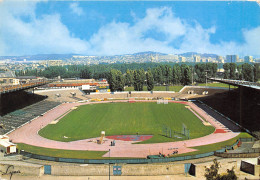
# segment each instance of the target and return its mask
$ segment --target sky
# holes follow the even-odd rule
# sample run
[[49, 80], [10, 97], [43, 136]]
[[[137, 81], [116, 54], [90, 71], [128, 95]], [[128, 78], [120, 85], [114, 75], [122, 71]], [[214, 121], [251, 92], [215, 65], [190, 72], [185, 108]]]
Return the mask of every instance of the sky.
[[28, 55], [43, 54], [70, 54], [93, 55], [113, 55], [130, 54], [139, 52], [150, 51], [172, 54], [176, 54], [188, 52], [209, 53], [214, 53], [224, 56], [228, 54], [237, 54], [242, 57], [246, 55], [251, 55], [255, 57], [260, 57], [260, 7], [256, 2], [234, 1], [165, 1], [71, 1], [16, 1], [4, 0], [0, 2], [0, 56]]

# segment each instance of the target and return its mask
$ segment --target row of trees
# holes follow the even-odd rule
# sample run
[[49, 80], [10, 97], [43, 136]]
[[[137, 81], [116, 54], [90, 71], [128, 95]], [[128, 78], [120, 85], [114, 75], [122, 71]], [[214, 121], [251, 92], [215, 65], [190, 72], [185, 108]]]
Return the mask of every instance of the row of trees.
[[143, 86], [146, 85], [149, 91], [153, 89], [154, 85], [186, 85], [191, 84], [194, 82], [204, 83], [206, 81], [206, 77], [219, 77], [227, 79], [237, 79], [251, 81], [256, 81], [260, 79], [259, 64], [247, 64], [247, 63], [238, 65], [234, 63], [227, 63], [223, 64], [224, 73], [217, 73], [218, 65], [213, 63], [180, 64], [176, 63], [172, 65], [168, 63], [161, 64], [157, 63], [143, 63], [141, 64], [133, 63], [131, 64], [98, 65], [88, 66], [83, 65], [57, 66], [49, 67], [44, 70], [29, 70], [17, 72], [17, 75], [30, 75], [43, 76], [49, 78], [54, 78], [58, 76], [62, 78], [95, 78], [93, 79], [105, 78], [109, 80], [111, 91], [122, 91], [125, 86], [133, 86], [135, 90], [139, 91], [143, 90]]
[[[184, 64], [180, 65], [176, 63], [174, 66], [164, 65], [160, 65], [153, 68], [148, 68], [147, 72], [143, 68], [134, 70], [127, 69], [124, 75], [121, 71], [113, 69], [109, 72], [108, 77], [108, 83], [109, 81], [111, 91], [121, 91], [123, 85], [128, 86], [133, 86], [135, 91], [142, 91], [144, 85], [147, 86], [147, 90], [150, 91], [154, 88], [154, 85], [187, 85], [192, 83], [194, 74], [194, 67]], [[204, 70], [203, 68], [197, 69], [196, 65], [195, 70], [201, 74]], [[205, 68], [216, 67], [210, 64]], [[202, 76], [201, 79], [202, 81]]]
[[[135, 91], [142, 91], [145, 84], [148, 91], [152, 91], [155, 85], [188, 85], [193, 83], [194, 81], [202, 83], [206, 82], [206, 77], [216, 77], [218, 68], [216, 64], [212, 63], [202, 64], [203, 63], [193, 66], [189, 66], [185, 64], [180, 65], [176, 64], [172, 66], [166, 65], [160, 65], [151, 69], [150, 67], [146, 72], [144, 69], [139, 69], [133, 70], [127, 69], [125, 74], [120, 71], [112, 69], [108, 74], [108, 81], [111, 86], [110, 87], [111, 91], [123, 91], [123, 85], [128, 86], [133, 86]], [[260, 77], [260, 70], [259, 64], [250, 65], [246, 63], [238, 66], [233, 63], [227, 63], [223, 65], [224, 69], [224, 79], [238, 79], [250, 81], [257, 81]]]
[[253, 65], [246, 63], [238, 65], [234, 63], [226, 63], [223, 65], [224, 73], [224, 79], [231, 79], [244, 80], [253, 82], [257, 82], [260, 78], [260, 69], [259, 64], [255, 64]]

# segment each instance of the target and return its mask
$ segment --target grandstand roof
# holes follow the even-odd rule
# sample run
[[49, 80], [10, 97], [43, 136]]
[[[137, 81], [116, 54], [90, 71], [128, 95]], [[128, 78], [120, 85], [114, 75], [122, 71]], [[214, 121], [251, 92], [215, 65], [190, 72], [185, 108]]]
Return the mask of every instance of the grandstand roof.
[[35, 76], [18, 76], [17, 79], [37, 79], [37, 77]]
[[14, 72], [12, 71], [0, 71], [0, 78], [15, 78], [16, 76]]
[[0, 139], [0, 145], [5, 147], [14, 146], [16, 145], [8, 141]]
[[208, 78], [211, 80], [224, 83], [227, 84], [233, 85], [236, 86], [240, 86], [247, 87], [260, 90], [260, 84], [255, 82], [246, 81], [240, 80], [224, 79], [216, 78]]

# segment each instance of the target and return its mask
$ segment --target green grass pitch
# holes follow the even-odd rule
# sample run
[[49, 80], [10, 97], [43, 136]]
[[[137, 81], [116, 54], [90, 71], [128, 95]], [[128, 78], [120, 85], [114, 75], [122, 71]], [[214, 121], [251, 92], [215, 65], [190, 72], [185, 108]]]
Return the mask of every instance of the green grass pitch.
[[[190, 131], [190, 138], [192, 139], [207, 135], [215, 131], [212, 126], [204, 126], [201, 121], [182, 104], [176, 103], [160, 104], [154, 103], [111, 103], [99, 104], [83, 105], [74, 110], [64, 117], [56, 124], [50, 124], [38, 132], [40, 135], [46, 138], [65, 142], [90, 138], [99, 137], [102, 130], [106, 132], [106, 136], [111, 135], [134, 135], [137, 133], [140, 135], [152, 135], [154, 137], [142, 143], [152, 143], [176, 141], [185, 139], [184, 137], [179, 139], [169, 138], [162, 135], [162, 127], [165, 126], [170, 127], [172, 130], [181, 132], [182, 124], [183, 122]], [[65, 136], [69, 138], [64, 138]]]

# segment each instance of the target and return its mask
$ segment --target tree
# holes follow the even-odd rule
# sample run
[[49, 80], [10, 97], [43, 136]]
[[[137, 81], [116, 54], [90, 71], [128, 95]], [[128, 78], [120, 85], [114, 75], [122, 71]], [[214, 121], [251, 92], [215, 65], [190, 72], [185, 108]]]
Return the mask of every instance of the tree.
[[243, 79], [247, 81], [251, 81], [252, 82], [253, 81], [253, 77], [254, 73], [253, 72], [253, 68], [250, 64], [246, 63], [245, 62], [242, 66], [242, 73]]
[[169, 65], [165, 65], [165, 79], [166, 77], [165, 82], [167, 84], [171, 83], [173, 79], [172, 78], [173, 76], [172, 69]]
[[140, 68], [138, 72], [140, 75], [140, 84], [142, 91], [143, 89], [143, 85], [145, 84], [146, 76], [145, 72], [143, 68], [141, 68], [141, 70]]
[[139, 69], [141, 70], [135, 70], [134, 73], [134, 90], [137, 91], [141, 91], [143, 90], [143, 86], [146, 78], [145, 73], [143, 69]]
[[163, 84], [163, 74], [162, 69], [159, 65], [158, 67], [154, 68], [153, 72], [154, 80], [159, 84]]
[[125, 82], [124, 83], [124, 78], [121, 71], [114, 69], [113, 68], [110, 72], [108, 78], [109, 76], [108, 80], [110, 87], [110, 89], [112, 92], [117, 91], [122, 91], [124, 90], [124, 86]]
[[237, 65], [234, 63], [230, 63], [230, 79], [236, 79], [236, 71]]
[[218, 160], [214, 159], [213, 162], [213, 163], [210, 167], [205, 169], [206, 173], [205, 171], [204, 177], [205, 176], [207, 180], [216, 180], [220, 179], [220, 174], [219, 176], [218, 172], [220, 165], [220, 163], [216, 161]]
[[227, 174], [225, 174], [221, 176], [221, 180], [237, 180], [237, 177], [234, 170], [234, 168], [233, 166], [231, 170], [227, 169]]
[[204, 83], [205, 81], [205, 73], [206, 67], [204, 63], [197, 63], [195, 66], [195, 72], [197, 76], [197, 79], [195, 79], [199, 82]]
[[209, 168], [205, 168], [205, 172], [204, 176], [205, 176], [207, 180], [237, 180], [237, 177], [234, 171], [234, 167], [233, 166], [231, 170], [227, 169], [227, 174], [222, 175], [218, 174], [219, 169], [220, 165], [220, 163], [215, 159], [214, 158], [213, 163]]
[[109, 74], [108, 79], [109, 87], [112, 92], [116, 91], [117, 82], [115, 81], [117, 81], [116, 78], [116, 70], [114, 69], [112, 69]]
[[150, 68], [149, 68], [146, 74], [147, 86], [147, 90], [149, 91], [153, 90], [154, 86], [154, 81], [152, 72]]
[[88, 67], [85, 67], [85, 68], [81, 70], [80, 75], [80, 77], [86, 79], [90, 79], [92, 75], [92, 74]]
[[258, 82], [260, 79], [260, 67], [259, 63], [255, 63], [254, 66], [254, 82]]
[[125, 80], [124, 79], [123, 75], [121, 71], [117, 70], [116, 77], [117, 82], [117, 86], [116, 87], [117, 91], [124, 91]]
[[215, 77], [217, 72], [217, 64], [215, 63], [206, 63], [206, 70], [208, 70], [208, 77]]
[[182, 84], [185, 85], [191, 84], [191, 77], [192, 79], [191, 75], [192, 76], [191, 72], [191, 68], [187, 65], [186, 64], [182, 64], [181, 67], [182, 76], [181, 79]]
[[229, 79], [230, 77], [230, 64], [229, 63], [225, 63], [224, 65], [223, 63], [224, 75], [224, 79]]
[[134, 90], [137, 91], [141, 91], [141, 90], [140, 83], [141, 85], [140, 79], [140, 75], [137, 69], [136, 71], [135, 69], [134, 74]]
[[243, 79], [242, 72], [242, 65], [238, 65], [237, 67], [237, 71], [236, 75], [238, 80], [242, 80]]
[[[54, 78], [58, 76], [64, 77], [64, 76], [67, 71], [68, 70], [64, 67], [58, 66], [50, 66], [52, 67], [47, 67], [42, 73], [44, 77], [50, 78]], [[28, 74], [28, 71], [27, 72]]]
[[181, 69], [179, 65], [177, 64], [176, 63], [173, 67], [172, 72], [172, 81], [174, 85], [180, 84], [181, 76]]
[[127, 69], [125, 77], [125, 84], [128, 86], [132, 86], [134, 82], [134, 72], [131, 70]]

